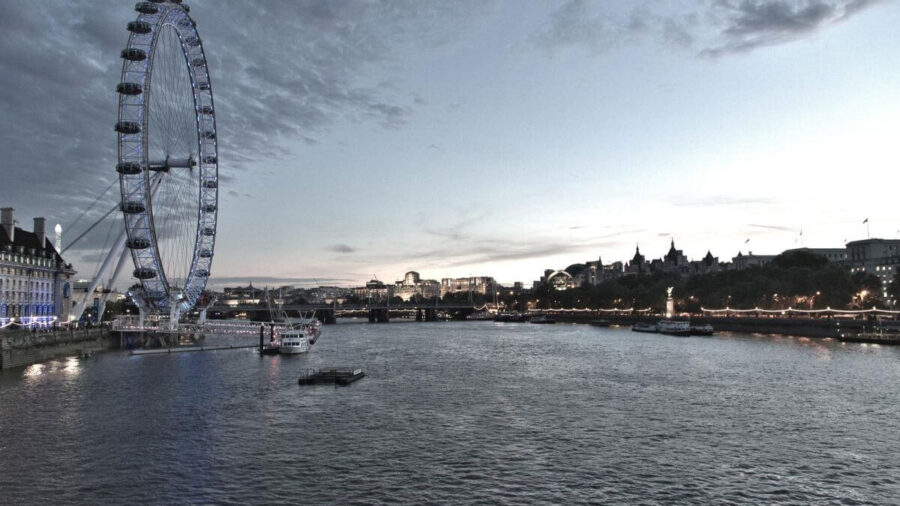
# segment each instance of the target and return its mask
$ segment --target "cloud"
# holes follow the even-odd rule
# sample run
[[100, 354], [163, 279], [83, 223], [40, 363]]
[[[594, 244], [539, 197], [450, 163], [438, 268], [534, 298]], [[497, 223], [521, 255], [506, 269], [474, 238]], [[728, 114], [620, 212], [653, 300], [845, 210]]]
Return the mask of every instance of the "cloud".
[[478, 236], [473, 233], [467, 234], [464, 242], [449, 236], [425, 249], [407, 251], [400, 255], [392, 255], [388, 258], [377, 259], [387, 263], [405, 263], [427, 267], [436, 266], [447, 268], [548, 257], [573, 253], [583, 253], [593, 257], [599, 249], [618, 245], [618, 238], [636, 233], [643, 230], [617, 230], [588, 239], [577, 241], [535, 235], [531, 238], [515, 239], [504, 239], [493, 236]]
[[329, 251], [340, 253], [352, 253], [356, 251], [353, 247], [345, 244], [336, 244], [328, 248]]
[[449, 226], [441, 227], [423, 227], [425, 233], [441, 238], [456, 242], [466, 240], [473, 236], [472, 228], [483, 221], [488, 217], [488, 212], [472, 208], [462, 212], [466, 216]]
[[679, 207], [710, 207], [733, 206], [763, 206], [776, 203], [775, 199], [764, 197], [742, 197], [719, 195], [705, 196], [705, 197], [694, 195], [682, 195], [672, 198], [672, 205]]
[[[487, 7], [473, 0], [450, 3], [403, 1], [389, 2], [269, 0], [262, 4], [239, 2], [202, 3], [191, 5], [209, 62], [216, 105], [221, 176], [253, 177], [244, 171], [253, 165], [287, 158], [296, 145], [315, 145], [330, 128], [341, 122], [360, 123], [375, 129], [402, 129], [427, 99], [401, 86], [402, 73], [390, 72], [418, 47], [438, 48], [464, 33]], [[68, 0], [8, 0], [0, 3], [0, 152], [4, 153], [4, 190], [24, 202], [43, 202], [48, 214], [70, 215], [116, 177], [117, 146], [113, 126], [117, 119], [117, 87], [122, 65], [119, 53], [127, 41], [126, 23], [136, 18], [132, 3], [115, 0], [72, 1]]]
[[583, 0], [569, 0], [550, 13], [547, 23], [532, 35], [532, 42], [552, 56], [561, 49], [582, 48], [592, 55], [599, 55], [614, 47], [632, 44], [644, 38], [654, 39], [666, 47], [697, 51], [698, 56], [710, 58], [751, 51], [762, 47], [788, 43], [845, 20], [883, 1], [879, 0], [714, 0], [699, 4], [672, 4], [651, 6], [645, 3], [622, 12], [621, 5]]
[[[220, 197], [250, 198], [249, 194], [233, 190], [251, 178], [265, 177], [272, 161], [288, 158], [297, 146], [313, 146], [335, 125], [345, 121], [374, 129], [402, 129], [427, 99], [402, 86], [403, 74], [392, 70], [420, 47], [439, 48], [464, 35], [488, 6], [484, 3], [468, 0], [447, 4], [400, 0], [388, 3], [347, 1], [269, 0], [262, 4], [238, 2], [199, 3], [191, 5], [209, 62], [216, 105], [220, 169]], [[119, 56], [127, 41], [126, 23], [135, 19], [134, 3], [117, 0], [6, 0], [0, 4], [0, 145], [4, 158], [2, 189], [6, 205], [64, 224], [64, 241], [72, 239], [119, 200], [115, 125], [118, 113], [116, 87], [121, 78], [122, 61]], [[106, 241], [105, 225], [85, 237], [66, 256], [84, 276]], [[112, 183], [114, 189], [100, 196], [98, 204], [78, 223], [72, 223]]]
[[796, 230], [795, 228], [777, 225], [753, 224], [746, 225], [749, 227], [768, 230], [785, 231], [790, 231], [792, 232]]
[[760, 47], [780, 44], [792, 41], [814, 32], [823, 27], [843, 21], [873, 5], [880, 3], [879, 0], [720, 0], [713, 4], [711, 14], [716, 21], [721, 41], [700, 51], [700, 55], [708, 57], [716, 57], [728, 54], [752, 51]]
[[616, 25], [603, 11], [595, 13], [594, 8], [597, 4], [588, 0], [570, 0], [551, 13], [548, 22], [544, 28], [533, 35], [531, 41], [552, 56], [559, 50], [572, 47], [581, 47], [586, 49], [592, 54], [600, 54], [615, 44], [622, 31], [621, 27]]
[[239, 286], [252, 284], [257, 287], [262, 288], [267, 286], [274, 287], [289, 285], [321, 286], [332, 285], [343, 285], [356, 282], [355, 280], [344, 278], [320, 278], [288, 277], [258, 276], [237, 276], [233, 277], [214, 277], [209, 280], [209, 287], [219, 289], [228, 286]]

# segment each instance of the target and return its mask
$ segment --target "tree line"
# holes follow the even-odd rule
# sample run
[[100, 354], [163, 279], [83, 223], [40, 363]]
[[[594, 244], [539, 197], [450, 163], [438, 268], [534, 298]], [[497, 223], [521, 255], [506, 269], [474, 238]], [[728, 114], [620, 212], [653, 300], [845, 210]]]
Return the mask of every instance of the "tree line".
[[[668, 287], [672, 287], [677, 312], [699, 313], [701, 308], [772, 309], [843, 309], [885, 307], [881, 281], [876, 275], [864, 273], [852, 273], [845, 267], [831, 263], [825, 257], [804, 251], [782, 253], [768, 264], [735, 271], [726, 271], [688, 276], [661, 272], [646, 276], [626, 276], [594, 286], [587, 285], [560, 292], [547, 285], [534, 290], [533, 297], [538, 307], [630, 308], [664, 310]], [[900, 283], [896, 278], [889, 288], [889, 298], [896, 298]]]

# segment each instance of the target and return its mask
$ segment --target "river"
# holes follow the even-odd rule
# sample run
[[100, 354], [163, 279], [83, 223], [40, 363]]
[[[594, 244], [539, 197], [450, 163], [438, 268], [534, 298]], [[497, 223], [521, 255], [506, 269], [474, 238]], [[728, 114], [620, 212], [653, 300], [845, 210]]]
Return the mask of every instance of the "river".
[[[343, 321], [327, 327], [309, 355], [289, 357], [261, 356], [251, 349], [134, 357], [124, 352], [103, 353], [84, 360], [73, 358], [0, 372], [0, 504], [119, 503], [298, 503], [472, 503], [491, 504], [592, 503], [898, 504], [900, 488], [900, 349], [815, 339], [734, 334], [680, 338], [580, 325], [543, 325], [458, 322], [368, 324]], [[330, 366], [364, 368], [367, 377], [349, 386], [297, 386], [303, 369]], [[221, 337], [208, 337], [209, 345], [226, 341]]]

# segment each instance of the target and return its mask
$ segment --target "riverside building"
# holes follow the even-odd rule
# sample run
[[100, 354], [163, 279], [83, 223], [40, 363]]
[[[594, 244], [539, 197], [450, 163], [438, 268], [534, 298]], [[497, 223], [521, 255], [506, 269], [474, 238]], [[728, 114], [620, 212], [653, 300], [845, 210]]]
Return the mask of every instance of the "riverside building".
[[479, 294], [487, 296], [492, 296], [494, 291], [501, 286], [495, 282], [494, 277], [482, 276], [477, 277], [455, 278], [442, 278], [440, 286], [440, 296], [443, 297], [447, 294], [462, 293], [468, 293]]
[[434, 280], [422, 280], [418, 272], [410, 271], [404, 275], [404, 280], [395, 282], [393, 293], [396, 296], [400, 297], [403, 301], [407, 301], [415, 299], [430, 299], [441, 296], [442, 289], [441, 284]]
[[381, 281], [376, 279], [372, 279], [366, 283], [364, 287], [353, 288], [351, 292], [353, 296], [370, 303], [386, 302], [394, 296], [394, 285], [387, 285]]
[[16, 226], [12, 208], [3, 208], [0, 212], [0, 284], [0, 328], [15, 324], [31, 327], [47, 327], [60, 320], [66, 320], [71, 303], [70, 279], [75, 273], [70, 264], [66, 264], [45, 234], [45, 218], [34, 218], [34, 231], [27, 231]]
[[880, 279], [882, 287], [882, 296], [889, 305], [896, 305], [897, 301], [889, 298], [888, 287], [893, 281], [900, 265], [900, 240], [876, 239], [875, 238], [848, 242], [846, 246], [848, 264], [852, 273], [860, 272], [875, 275]]

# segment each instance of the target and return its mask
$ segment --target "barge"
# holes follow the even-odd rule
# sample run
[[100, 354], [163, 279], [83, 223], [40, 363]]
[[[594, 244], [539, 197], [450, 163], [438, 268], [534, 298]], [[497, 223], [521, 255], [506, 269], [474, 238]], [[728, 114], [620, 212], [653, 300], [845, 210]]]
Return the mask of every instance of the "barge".
[[335, 384], [345, 386], [358, 380], [366, 376], [362, 369], [328, 369], [326, 370], [309, 370], [305, 375], [300, 377], [298, 381], [299, 385], [330, 384]]

